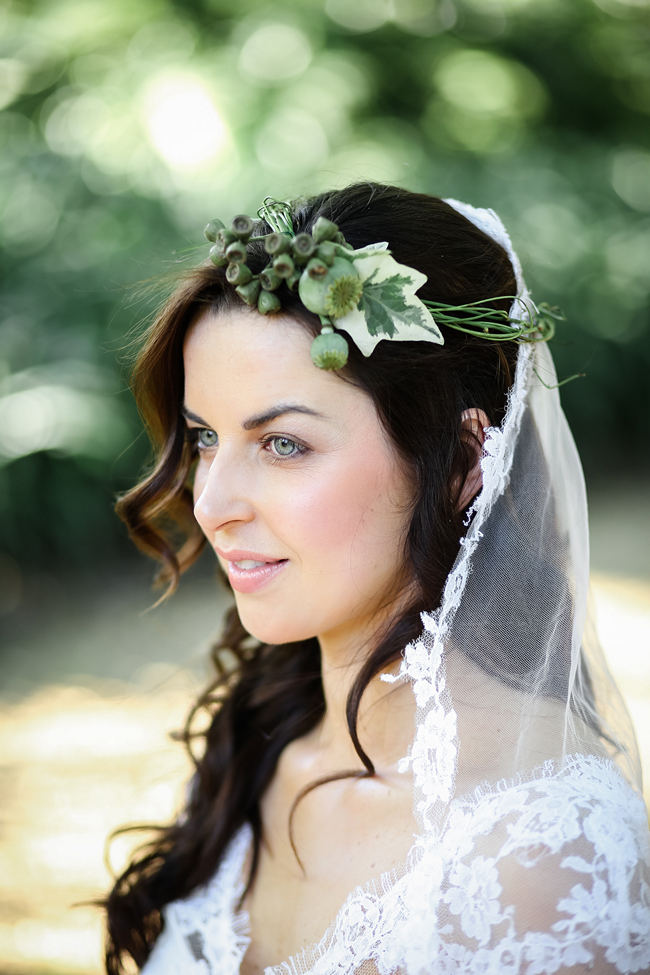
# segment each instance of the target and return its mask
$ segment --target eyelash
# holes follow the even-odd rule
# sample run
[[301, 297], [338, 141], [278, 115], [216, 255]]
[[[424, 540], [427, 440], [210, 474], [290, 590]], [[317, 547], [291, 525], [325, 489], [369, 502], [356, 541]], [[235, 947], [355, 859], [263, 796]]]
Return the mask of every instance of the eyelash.
[[292, 453], [287, 455], [277, 454], [268, 449], [274, 463], [295, 459], [300, 456], [304, 455], [308, 450], [307, 446], [290, 437], [281, 435], [269, 435], [260, 441], [261, 445], [266, 448], [270, 448], [270, 445], [275, 441], [281, 440], [293, 445], [296, 449]]
[[185, 435], [186, 442], [190, 445], [191, 453], [198, 454], [214, 448], [199, 444], [199, 435], [205, 432], [215, 432], [206, 428], [194, 427], [192, 428], [186, 428]]
[[[267, 449], [272, 459], [273, 463], [277, 463], [294, 459], [307, 453], [309, 449], [306, 445], [288, 436], [275, 434], [269, 435], [260, 440], [260, 445]], [[186, 429], [186, 439], [193, 453], [197, 455], [210, 450], [217, 446], [217, 444], [209, 446], [200, 444], [199, 437], [202, 433], [206, 432], [215, 433], [207, 428], [194, 427]], [[284, 455], [275, 453], [270, 449], [270, 445], [275, 441], [281, 440], [293, 445], [295, 449], [291, 454]]]

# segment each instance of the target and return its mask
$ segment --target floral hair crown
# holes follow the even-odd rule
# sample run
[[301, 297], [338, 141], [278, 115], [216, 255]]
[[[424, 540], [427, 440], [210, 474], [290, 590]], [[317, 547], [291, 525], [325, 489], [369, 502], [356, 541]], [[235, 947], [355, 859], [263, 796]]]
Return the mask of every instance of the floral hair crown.
[[[303, 306], [319, 316], [323, 328], [311, 345], [311, 358], [317, 367], [330, 370], [341, 369], [347, 362], [349, 347], [346, 338], [337, 330], [344, 330], [364, 355], [369, 356], [379, 341], [426, 341], [444, 345], [439, 324], [491, 341], [548, 341], [554, 333], [554, 321], [563, 318], [562, 313], [543, 304], [538, 307], [527, 297], [499, 296], [465, 304], [454, 305], [417, 298], [416, 293], [428, 279], [422, 272], [394, 261], [386, 242], [376, 243], [355, 250], [349, 245], [335, 223], [320, 215], [310, 232], [294, 233], [290, 205], [267, 198], [257, 214], [273, 228], [270, 234], [254, 236], [255, 221], [245, 214], [235, 216], [229, 229], [217, 218], [206, 225], [205, 236], [213, 243], [209, 257], [216, 266], [226, 268], [225, 275], [243, 301], [265, 315], [282, 309], [277, 290], [284, 281], [291, 291], [297, 291]], [[248, 243], [260, 239], [270, 260], [260, 274], [253, 274], [247, 264]], [[492, 305], [509, 298], [521, 307], [521, 319]]]

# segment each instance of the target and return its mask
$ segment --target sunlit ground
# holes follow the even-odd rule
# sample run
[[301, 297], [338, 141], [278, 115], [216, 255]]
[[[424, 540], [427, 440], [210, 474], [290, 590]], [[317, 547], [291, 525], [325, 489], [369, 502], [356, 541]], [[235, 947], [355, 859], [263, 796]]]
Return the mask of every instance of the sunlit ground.
[[[182, 725], [187, 706], [201, 682], [201, 664], [215, 609], [211, 586], [203, 579], [173, 612], [163, 607], [163, 617], [131, 615], [120, 590], [105, 602], [103, 611], [87, 605], [88, 642], [109, 631], [115, 639], [113, 660], [105, 659], [107, 674], [125, 668], [132, 657], [135, 677], [130, 681], [111, 676], [100, 679], [68, 678], [68, 683], [46, 682], [27, 691], [28, 682], [18, 683], [0, 718], [0, 768], [3, 802], [0, 843], [0, 968], [1, 975], [84, 972], [88, 975], [101, 972], [101, 923], [98, 911], [74, 903], [99, 896], [108, 886], [109, 874], [103, 860], [104, 841], [111, 830], [121, 823], [161, 821], [179, 806], [189, 766], [180, 746], [169, 740], [168, 732]], [[650, 628], [650, 582], [597, 574], [594, 587], [602, 638], [634, 719], [643, 751], [646, 781], [650, 781], [650, 656], [647, 651]], [[145, 657], [166, 656], [182, 630], [185, 634], [181, 663], [141, 664]], [[68, 639], [74, 657], [74, 643], [84, 645], [74, 619], [69, 630], [52, 628], [53, 643]], [[114, 864], [122, 863], [127, 849], [126, 841], [117, 841], [110, 850]], [[120, 639], [120, 625], [133, 643]]]

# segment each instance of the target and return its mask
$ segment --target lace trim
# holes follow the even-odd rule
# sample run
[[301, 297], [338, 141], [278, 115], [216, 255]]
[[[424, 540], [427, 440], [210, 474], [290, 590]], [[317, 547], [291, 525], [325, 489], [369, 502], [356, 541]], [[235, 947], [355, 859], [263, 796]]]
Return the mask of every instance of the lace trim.
[[505, 418], [501, 427], [487, 427], [482, 460], [483, 488], [468, 513], [468, 517], [473, 519], [461, 544], [459, 555], [447, 579], [439, 610], [421, 614], [424, 630], [421, 636], [407, 646], [398, 675], [383, 674], [381, 679], [389, 683], [408, 678], [412, 683], [418, 709], [416, 733], [408, 755], [399, 764], [400, 771], [413, 770], [417, 798], [416, 811], [424, 829], [432, 829], [445, 804], [452, 797], [457, 765], [457, 739], [456, 716], [447, 687], [443, 659], [446, 638], [461, 602], [471, 568], [472, 559], [482, 535], [482, 530], [495, 502], [507, 486], [532, 374], [534, 347], [521, 345], [519, 349], [515, 378], [509, 394]]
[[[350, 975], [371, 960], [380, 975], [390, 975], [399, 969], [413, 975], [429, 975], [433, 958], [438, 972], [473, 975], [516, 973], [524, 967], [528, 975], [552, 973], [564, 966], [593, 963], [595, 946], [601, 947], [608, 962], [622, 972], [635, 972], [650, 964], [650, 891], [646, 879], [633, 880], [640, 863], [650, 868], [650, 848], [643, 801], [629, 786], [611, 759], [575, 754], [559, 765], [550, 760], [523, 777], [480, 787], [451, 803], [440, 834], [417, 836], [402, 871], [392, 871], [352, 891], [321, 940], [278, 965], [265, 968], [265, 975]], [[248, 913], [234, 910], [243, 890], [243, 871], [253, 832], [246, 826], [235, 837], [214, 879], [189, 899], [169, 906], [195, 962], [191, 975], [236, 975], [250, 940]], [[556, 906], [558, 920], [545, 932], [517, 929], [515, 907], [504, 900], [499, 872], [501, 861], [513, 859], [524, 871], [548, 855], [563, 855], [557, 871], [569, 870], [578, 882], [561, 887]], [[487, 855], [479, 844], [498, 827], [508, 832], [496, 855]], [[594, 851], [590, 860], [571, 852], [570, 844], [582, 837]], [[639, 893], [629, 902], [636, 881]]]
[[189, 954], [195, 965], [186, 971], [189, 975], [236, 975], [250, 942], [248, 917], [244, 912], [235, 912], [235, 906], [244, 893], [244, 866], [252, 838], [252, 830], [245, 824], [234, 837], [225, 854], [219, 869], [211, 880], [187, 899], [174, 902], [166, 909], [166, 921], [176, 925], [185, 942]]

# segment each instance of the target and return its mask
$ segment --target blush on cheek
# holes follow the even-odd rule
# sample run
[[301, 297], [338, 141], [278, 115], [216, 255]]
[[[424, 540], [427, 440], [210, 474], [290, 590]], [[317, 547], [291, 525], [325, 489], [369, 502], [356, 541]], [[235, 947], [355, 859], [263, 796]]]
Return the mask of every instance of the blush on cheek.
[[397, 493], [392, 458], [387, 458], [383, 445], [370, 444], [355, 464], [350, 464], [348, 457], [325, 477], [315, 479], [313, 491], [303, 489], [294, 497], [292, 507], [292, 524], [313, 553], [320, 552], [324, 563], [337, 553], [340, 558], [339, 568], [343, 571], [354, 555], [363, 557], [365, 548], [367, 557], [374, 562], [378, 549], [391, 544], [396, 520], [402, 525], [403, 515], [395, 518], [387, 499]]

